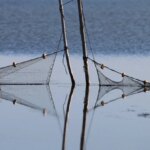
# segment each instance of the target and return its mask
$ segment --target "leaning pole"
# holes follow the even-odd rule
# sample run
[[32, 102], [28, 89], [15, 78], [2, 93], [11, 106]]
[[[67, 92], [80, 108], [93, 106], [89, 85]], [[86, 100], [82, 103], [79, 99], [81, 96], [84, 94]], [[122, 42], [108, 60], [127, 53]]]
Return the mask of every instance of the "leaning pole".
[[61, 18], [62, 29], [63, 37], [64, 47], [66, 58], [67, 65], [69, 73], [73, 87], [75, 85], [75, 81], [71, 67], [69, 56], [69, 51], [67, 37], [66, 25], [65, 20], [64, 14], [63, 1], [61, 0], [59, 0], [59, 6]]

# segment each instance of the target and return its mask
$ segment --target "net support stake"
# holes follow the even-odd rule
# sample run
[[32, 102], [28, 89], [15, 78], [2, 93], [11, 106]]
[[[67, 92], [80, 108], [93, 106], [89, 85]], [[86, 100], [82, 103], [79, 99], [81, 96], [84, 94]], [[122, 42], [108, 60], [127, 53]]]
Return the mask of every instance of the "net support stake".
[[63, 1], [64, 0], [59, 0], [59, 5], [61, 18], [62, 30], [63, 34], [64, 48], [66, 56], [66, 60], [68, 69], [70, 76], [72, 84], [73, 85], [75, 85], [75, 82], [71, 67], [71, 65], [69, 55], [69, 51], [67, 37], [66, 26], [64, 14]]
[[85, 74], [86, 86], [89, 86], [90, 85], [89, 78], [89, 74], [88, 63], [87, 54], [88, 56], [87, 51], [86, 38], [85, 29], [85, 25], [84, 27], [85, 23], [83, 13], [83, 9], [82, 0], [77, 0], [78, 6], [79, 19], [80, 27], [80, 32], [82, 43], [83, 57], [83, 61], [85, 70]]

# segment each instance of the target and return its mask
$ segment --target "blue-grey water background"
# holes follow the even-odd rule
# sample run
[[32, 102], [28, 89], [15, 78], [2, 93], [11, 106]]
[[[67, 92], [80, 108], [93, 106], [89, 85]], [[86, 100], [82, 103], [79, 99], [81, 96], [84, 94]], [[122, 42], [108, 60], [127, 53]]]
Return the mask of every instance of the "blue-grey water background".
[[[88, 33], [95, 53], [105, 54], [107, 55], [111, 54], [116, 55], [114, 54], [128, 55], [132, 54], [149, 55], [150, 43], [150, 27], [150, 20], [149, 18], [150, 14], [150, 10], [149, 8], [150, 4], [150, 0], [113, 0], [87, 0], [83, 2], [84, 4], [84, 11]], [[0, 0], [0, 53], [33, 53], [50, 52], [56, 50], [57, 45], [61, 34], [61, 27], [59, 11], [58, 2], [57, 0]], [[70, 4], [64, 5], [67, 25], [68, 36], [69, 46], [72, 54], [77, 53], [81, 53], [81, 46], [79, 30], [78, 16], [78, 12], [76, 0], [73, 0]], [[65, 4], [68, 0], [64, 0]]]

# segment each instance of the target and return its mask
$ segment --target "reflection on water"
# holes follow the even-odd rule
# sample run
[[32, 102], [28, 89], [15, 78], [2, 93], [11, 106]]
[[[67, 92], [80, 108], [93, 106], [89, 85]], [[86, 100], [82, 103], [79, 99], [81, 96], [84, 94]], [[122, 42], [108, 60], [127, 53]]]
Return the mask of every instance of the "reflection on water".
[[34, 110], [40, 111], [43, 115], [50, 114], [56, 116], [56, 113], [54, 104], [51, 93], [49, 86], [19, 86], [19, 87], [14, 85], [10, 86], [6, 86], [1, 86], [0, 93], [0, 97], [1, 99], [9, 101], [13, 103], [14, 105], [17, 104], [30, 108]]
[[[150, 89], [148, 86], [147, 88], [139, 87], [118, 86], [102, 86], [100, 87], [99, 88], [98, 97], [94, 108], [101, 106], [105, 106], [103, 105], [108, 104], [114, 102], [118, 100], [123, 99], [129, 96], [131, 96], [135, 94], [141, 93], [142, 92], [146, 92], [150, 90]], [[114, 91], [112, 90], [121, 90], [122, 92], [122, 94], [118, 96], [117, 97], [112, 99], [105, 102], [106, 101], [102, 100], [103, 97], [110, 92]]]
[[65, 150], [66, 148], [66, 136], [67, 128], [68, 118], [70, 107], [71, 102], [73, 94], [73, 92], [75, 87], [74, 84], [71, 88], [70, 93], [68, 99], [66, 110], [65, 112], [64, 123], [63, 137], [62, 144], [62, 150]]
[[[140, 87], [114, 86], [98, 86], [98, 80], [96, 71], [94, 67], [93, 63], [89, 62], [91, 87], [85, 87], [82, 63], [80, 56], [74, 56], [72, 59], [72, 65], [77, 83], [76, 87], [70, 87], [69, 78], [65, 72], [62, 63], [62, 57], [59, 55], [56, 60], [51, 77], [50, 86], [12, 85], [0, 85], [0, 117], [1, 121], [0, 136], [0, 145], [3, 150], [13, 149], [14, 150], [24, 149], [50, 150], [48, 149], [63, 150], [92, 149], [96, 150], [100, 149], [118, 149], [127, 150], [125, 149], [134, 150], [132, 149], [141, 150], [141, 149], [149, 150], [150, 146], [148, 141], [150, 137], [148, 130], [150, 121], [149, 117], [150, 111], [149, 107], [150, 103], [149, 98], [149, 87], [144, 88]], [[149, 58], [141, 57], [142, 58], [133, 57], [129, 58], [125, 57], [99, 57], [100, 62], [104, 62], [110, 66], [118, 67], [117, 68], [143, 80], [149, 78], [149, 70], [143, 67], [149, 64]], [[17, 60], [21, 61], [27, 59], [28, 56], [18, 56], [9, 57], [5, 56], [1, 56], [1, 66], [11, 64], [12, 60]]]
[[[122, 147], [122, 144], [116, 144], [115, 140], [119, 140], [121, 143], [124, 141], [128, 142], [129, 150], [133, 147], [144, 146], [144, 149], [149, 149], [149, 144], [146, 142], [149, 136], [147, 132], [149, 120], [141, 120], [140, 117], [149, 118], [149, 106], [147, 106], [148, 94], [144, 94], [144, 88], [118, 87], [93, 86], [89, 87], [81, 86], [71, 87], [59, 85], [41, 86], [14, 86], [1, 86], [0, 95], [1, 103], [0, 108], [1, 106], [0, 114], [2, 126], [0, 132], [3, 137], [0, 142], [3, 149], [9, 149], [11, 145], [15, 149], [25, 149], [33, 149], [33, 147], [37, 149], [51, 149], [51, 147], [54, 149], [92, 149], [90, 148], [99, 149], [100, 147], [103, 149], [110, 149], [111, 147], [120, 149], [127, 149]], [[16, 124], [18, 129], [18, 133], [11, 131], [9, 134], [10, 129], [16, 131]], [[137, 138], [136, 132], [143, 132]], [[120, 134], [119, 131], [115, 131], [118, 128], [122, 129]], [[11, 142], [11, 144], [6, 146], [5, 142]], [[141, 140], [141, 142], [137, 144], [135, 140]], [[38, 112], [44, 114], [44, 119]], [[130, 137], [137, 139], [130, 141]], [[122, 95], [126, 95], [124, 101], [122, 96]], [[107, 140], [110, 145], [105, 145]], [[66, 100], [66, 93], [68, 94], [68, 98]], [[31, 139], [32, 136], [32, 142], [26, 139]], [[28, 129], [30, 133], [25, 133]], [[127, 91], [128, 95], [123, 92]], [[1, 116], [5, 113], [5, 117]], [[141, 127], [145, 129], [140, 130]], [[127, 110], [134, 110], [135, 111], [129, 111]], [[115, 130], [112, 132], [110, 129]], [[144, 97], [144, 100], [140, 98]], [[7, 103], [9, 101], [12, 103]]]
[[[149, 98], [149, 87], [144, 88], [140, 87], [114, 86], [98, 86], [98, 80], [96, 71], [93, 64], [89, 62], [90, 74], [90, 80], [93, 84], [89, 87], [85, 87], [82, 63], [79, 55], [72, 58], [72, 65], [74, 69], [74, 72], [77, 83], [76, 87], [70, 87], [68, 75], [65, 72], [62, 63], [62, 58], [58, 55], [53, 71], [50, 86], [12, 85], [0, 85], [0, 117], [1, 121], [0, 138], [0, 144], [3, 150], [14, 149], [14, 150], [23, 149], [35, 149], [39, 150], [43, 149], [47, 150], [51, 149], [62, 150], [92, 149], [97, 150], [101, 148], [106, 149], [141, 150], [141, 146], [145, 150], [149, 150], [150, 146], [148, 141], [150, 137], [148, 130], [150, 121], [149, 117], [150, 111], [149, 107], [150, 103]], [[141, 66], [149, 65], [149, 58], [133, 58], [99, 57], [99, 60], [106, 62], [107, 65], [117, 66], [120, 70], [124, 70], [133, 76], [144, 79], [149, 78], [149, 71]], [[1, 67], [10, 64], [14, 58], [20, 61], [28, 58], [20, 56], [9, 58], [5, 56], [1, 56]]]
[[44, 115], [46, 110], [45, 108], [41, 108], [35, 105], [20, 98], [8, 93], [1, 90], [0, 92], [1, 94], [1, 99], [3, 99], [7, 100], [11, 102], [15, 105], [16, 103], [19, 104], [23, 105], [30, 108], [34, 108], [32, 109], [43, 111]]
[[139, 117], [150, 118], [150, 113], [141, 113], [143, 114], [138, 114]]
[[85, 143], [86, 136], [85, 133], [86, 135], [86, 130], [87, 116], [88, 109], [89, 97], [89, 93], [90, 87], [88, 86], [86, 86], [85, 91], [85, 97], [83, 103], [84, 101], [83, 109], [83, 113], [82, 126], [81, 137], [80, 146], [80, 150], [84, 150], [86, 146]]

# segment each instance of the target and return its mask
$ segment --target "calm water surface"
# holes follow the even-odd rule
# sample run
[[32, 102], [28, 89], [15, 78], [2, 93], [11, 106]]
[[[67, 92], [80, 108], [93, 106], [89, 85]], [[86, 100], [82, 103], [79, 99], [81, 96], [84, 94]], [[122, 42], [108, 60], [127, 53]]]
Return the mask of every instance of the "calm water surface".
[[[50, 86], [0, 86], [1, 90], [0, 91], [0, 119], [1, 117], [0, 142], [1, 148], [4, 150], [13, 149], [11, 150], [28, 149], [47, 150], [52, 149], [59, 150], [65, 145], [64, 149], [73, 150], [81, 149], [82, 148], [91, 150], [92, 149], [96, 150], [101, 149], [110, 150], [108, 149], [137, 150], [149, 150], [150, 146], [149, 142], [150, 134], [149, 136], [150, 113], [149, 104], [150, 106], [149, 96], [150, 98], [149, 92], [145, 93], [143, 88], [140, 93], [136, 92], [136, 89], [127, 89], [131, 95], [125, 98], [126, 99], [121, 98], [122, 91], [118, 89], [107, 92], [107, 87], [105, 90], [93, 83], [98, 83], [96, 71], [93, 64], [89, 61], [90, 71], [90, 79], [93, 84], [90, 87], [89, 92], [88, 105], [85, 112], [86, 105], [84, 104], [85, 96], [84, 76], [83, 72], [81, 56], [72, 56], [72, 63], [77, 83], [77, 86], [71, 91], [69, 76], [65, 72], [62, 63], [62, 56], [58, 55], [52, 76]], [[121, 71], [123, 71], [135, 77], [142, 79], [149, 79], [150, 75], [150, 71], [144, 66], [150, 65], [149, 57], [121, 57], [97, 56], [97, 60], [103, 62], [109, 66]], [[12, 55], [9, 57], [5, 55], [0, 56], [1, 66], [8, 65], [14, 60], [17, 62], [35, 57], [30, 55]], [[100, 98], [101, 91], [106, 94]], [[83, 135], [84, 143], [81, 142], [81, 135]], [[110, 75], [111, 79], [115, 79], [114, 75]], [[105, 105], [101, 106], [101, 101], [104, 101]], [[84, 123], [85, 127], [83, 129], [82, 127]]]

